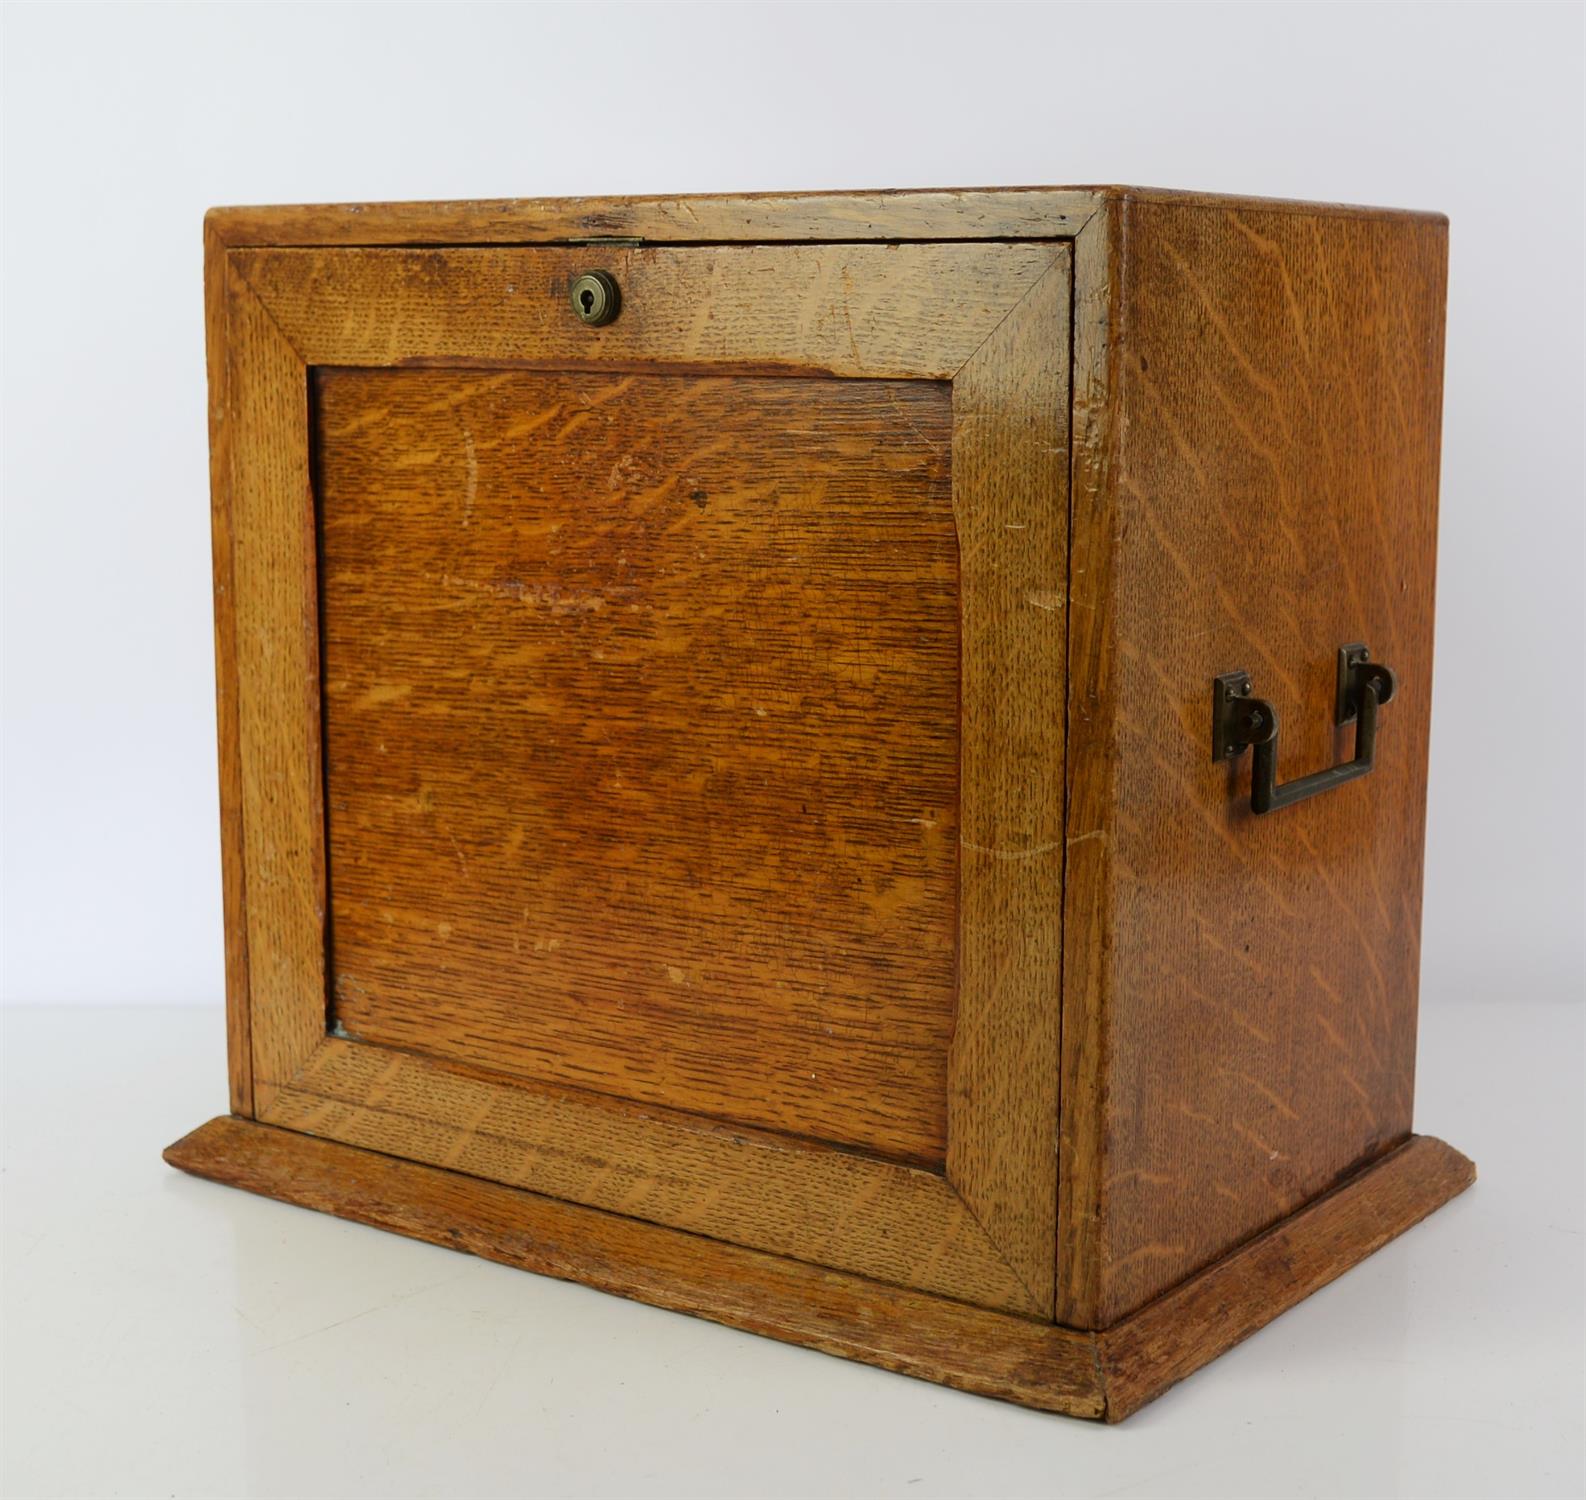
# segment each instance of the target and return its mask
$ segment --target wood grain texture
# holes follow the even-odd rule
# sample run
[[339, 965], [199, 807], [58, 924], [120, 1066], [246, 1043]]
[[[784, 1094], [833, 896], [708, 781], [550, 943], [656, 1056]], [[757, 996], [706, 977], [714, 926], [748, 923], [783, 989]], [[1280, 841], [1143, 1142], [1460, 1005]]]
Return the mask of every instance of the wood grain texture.
[[172, 1165], [200, 1177], [475, 1255], [972, 1392], [1064, 1414], [1118, 1421], [1412, 1225], [1470, 1184], [1474, 1174], [1466, 1159], [1434, 1139], [1418, 1137], [1128, 1321], [1104, 1334], [1085, 1333], [974, 1308], [439, 1169], [222, 1116], [171, 1146], [164, 1155]]
[[[874, 1101], [848, 1097], [836, 1122], [734, 1083], [735, 1098], [715, 1101], [730, 1116], [753, 1110], [804, 1137], [832, 1134], [873, 1154], [841, 1174], [849, 1189], [817, 1214], [805, 1213], [812, 1179], [784, 1164], [804, 1158], [762, 1150], [756, 1158], [770, 1175], [753, 1190], [723, 1190], [707, 1171], [690, 1180], [688, 1191], [735, 1221], [713, 1219], [725, 1236], [779, 1247], [1020, 1314], [1051, 1312], [1050, 1248], [1055, 1232], [1049, 1156], [1056, 1128], [1054, 1079], [1040, 1061], [1055, 1032], [1055, 999], [1040, 968], [1056, 953], [1061, 910], [1039, 895], [1051, 872], [1042, 853], [1025, 869], [1030, 843], [995, 843], [1003, 832], [1040, 829], [1061, 757], [1061, 654], [1050, 647], [1061, 631], [1064, 446], [1067, 249], [1051, 244], [1023, 245], [766, 248], [690, 252], [684, 277], [649, 282], [659, 312], [649, 331], [631, 320], [625, 345], [604, 346], [586, 329], [578, 358], [562, 353], [568, 311], [536, 297], [527, 327], [544, 345], [516, 345], [528, 367], [561, 363], [607, 377], [639, 368], [677, 380], [700, 374], [773, 382], [777, 370], [825, 377], [832, 367], [869, 376], [895, 369], [926, 383], [967, 365], [968, 403], [954, 399], [954, 446], [967, 454], [963, 475], [952, 480], [954, 526], [972, 534], [971, 585], [960, 594], [960, 680], [1002, 682], [1004, 688], [973, 693], [976, 742], [1010, 749], [1015, 785], [1004, 788], [1001, 757], [981, 753], [959, 780], [959, 822], [991, 831], [965, 873], [975, 941], [988, 946], [1019, 909], [1035, 924], [1015, 954], [972, 962], [958, 998], [959, 1055], [974, 1074], [972, 1087], [955, 1084], [949, 1055], [944, 1099], [896, 1089]], [[238, 570], [259, 624], [238, 656], [237, 671], [277, 713], [258, 733], [280, 769], [299, 776], [304, 747], [319, 744], [318, 693], [299, 689], [314, 655], [281, 653], [280, 641], [295, 639], [302, 588], [316, 577], [313, 550], [300, 534], [296, 574], [285, 571], [286, 521], [300, 514], [309, 432], [300, 407], [305, 363], [334, 358], [450, 365], [429, 377], [470, 389], [475, 360], [496, 360], [504, 256], [540, 290], [558, 293], [575, 258], [558, 250], [385, 254], [354, 250], [295, 255], [278, 284], [262, 273], [258, 255], [228, 254], [228, 280], [294, 353], [265, 370], [234, 350], [229, 369], [233, 403], [270, 414], [272, 457], [259, 453], [228, 503], [249, 506], [249, 525], [263, 528], [253, 571]], [[261, 1119], [353, 1136], [363, 1145], [417, 1154], [465, 1151], [485, 1120], [458, 1117], [459, 1074], [434, 1058], [407, 1059], [392, 1048], [325, 1034], [323, 905], [319, 900], [278, 908], [249, 900], [248, 922], [277, 958], [297, 944], [302, 972], [292, 990], [251, 987], [256, 1112]], [[563, 1142], [540, 1127], [582, 1120], [592, 1132], [572, 1192], [599, 1200], [624, 1191], [623, 1158], [601, 1151], [644, 1154], [629, 1113], [617, 1138], [602, 1132], [617, 1113], [587, 1096], [569, 1115], [559, 1099], [529, 1112], [536, 1124], [505, 1136], [526, 1156], [515, 1176], [538, 1183]], [[286, 787], [281, 808], [260, 797], [270, 778], [244, 788], [245, 872], [252, 890], [255, 859], [269, 880], [295, 860], [298, 893], [321, 890], [324, 879], [319, 827], [304, 813], [303, 783]], [[447, 461], [416, 445], [402, 461], [435, 471], [461, 455], [464, 508], [471, 481], [479, 504], [480, 460], [454, 432], [453, 390], [428, 414], [446, 433]], [[634, 1091], [623, 1072], [640, 1049], [627, 1045], [577, 1075], [582, 1085], [617, 1096]], [[464, 1049], [459, 1024], [456, 1055], [493, 1091], [514, 1086], [490, 1050], [507, 1032]], [[903, 453], [929, 449], [930, 413], [905, 409], [933, 397], [913, 395], [891, 403], [902, 416]], [[878, 1041], [872, 1077], [914, 1068], [908, 1037]], [[910, 807], [907, 838], [953, 842], [942, 817]], [[889, 796], [918, 793], [914, 764], [938, 762], [928, 736], [906, 752], [911, 767]], [[440, 671], [467, 654], [456, 631], [424, 642]], [[417, 1116], [382, 1108], [384, 1091], [394, 1075], [405, 1079]], [[643, 491], [643, 455], [624, 451], [596, 476], [606, 481], [619, 465]], [[924, 1187], [890, 1154], [948, 1166]], [[896, 910], [920, 894], [904, 880], [871, 898]], [[872, 956], [852, 942], [828, 955], [861, 972]], [[348, 988], [337, 1021], [368, 1025], [355, 989]], [[689, 309], [677, 300], [678, 288], [726, 292]], [[681, 1195], [645, 1188], [653, 1202], [685, 1215]], [[589, 732], [588, 716], [555, 727], [570, 743]], [[924, 697], [942, 693], [951, 663], [942, 660]], [[897, 1099], [908, 1097], [917, 1113], [895, 1132]], [[374, 709], [393, 682], [371, 682], [365, 709]], [[476, 354], [460, 353], [459, 327], [478, 335]], [[487, 699], [494, 688], [489, 674], [474, 673], [472, 684]], [[1027, 677], [1031, 696], [999, 655], [1006, 651]], [[866, 754], [874, 759], [879, 721], [871, 714]], [[780, 1226], [791, 1204], [802, 1217], [794, 1232]], [[672, 1102], [679, 1069], [655, 1093]], [[839, 398], [860, 407], [877, 399], [875, 391]], [[856, 450], [834, 457], [838, 470], [861, 461]], [[447, 859], [441, 893], [462, 874]], [[335, 438], [358, 442], [356, 416]], [[347, 1047], [368, 1049], [356, 1068], [347, 1064]], [[703, 1048], [684, 1063], [698, 1075], [706, 1059]], [[965, 1197], [951, 1178], [955, 1161], [965, 1173]], [[747, 286], [745, 266], [764, 272], [759, 287]], [[337, 763], [358, 768], [363, 752], [356, 749]], [[713, 319], [730, 325], [729, 336], [708, 330]], [[552, 1087], [520, 1075], [517, 1088]], [[594, 1063], [601, 1049], [585, 1046], [583, 1062]], [[951, 924], [934, 942], [957, 942]], [[500, 1094], [491, 1091], [481, 1108], [496, 1109]], [[335, 465], [320, 452], [321, 480]], [[739, 472], [754, 472], [744, 445]], [[935, 1018], [938, 1062], [945, 1030]], [[832, 1050], [833, 1066], [856, 1066]], [[866, 676], [863, 663], [838, 664]], [[254, 811], [262, 832], [247, 833]], [[321, 375], [333, 384], [353, 376]]]
[[[178, 1164], [336, 1212], [348, 1178], [355, 1216], [435, 1239], [458, 1217], [473, 1249], [992, 1394], [1116, 1419], [1346, 1267], [1469, 1182], [1468, 1162], [1410, 1134], [1447, 224], [1438, 216], [1102, 187], [1098, 190], [352, 206], [218, 211], [205, 223], [232, 1107], [291, 1133], [222, 1122], [177, 1149]], [[1242, 667], [1280, 711], [1282, 780], [1349, 758], [1353, 732], [1331, 727], [1334, 653], [1357, 639], [1400, 674], [1371, 776], [1259, 820], [1248, 812], [1249, 764], [1210, 761], [1210, 679]], [[617, 323], [590, 331], [565, 306], [573, 273], [611, 268], [627, 294]], [[328, 775], [321, 785], [320, 628], [324, 628]]]
[[959, 572], [952, 499], [953, 398], [940, 383], [338, 369], [316, 382], [334, 1018], [355, 1038], [940, 1166], [947, 1137], [947, 1052], [955, 1016], [959, 779]]
[[[251, 285], [304, 360], [312, 364], [382, 366], [429, 362], [566, 368], [570, 363], [764, 373], [817, 371], [843, 377], [950, 379], [1064, 251], [1053, 244], [966, 244], [560, 248], [444, 250], [267, 250], [231, 252], [231, 268]], [[610, 325], [591, 329], [574, 316], [567, 301], [569, 284], [591, 266], [610, 271], [621, 289], [622, 311]]]
[[1052, 1298], [1062, 897], [1061, 888], [1066, 592], [1070, 260], [1065, 253], [966, 364], [953, 385], [953, 467], [965, 627], [961, 733], [965, 795], [960, 838], [959, 1004], [952, 1045], [948, 1176], [1043, 1306]]
[[1120, 1421], [1339, 1276], [1469, 1187], [1475, 1180], [1475, 1168], [1467, 1158], [1435, 1137], [1414, 1136], [1302, 1209], [1099, 1336], [1108, 1422]]
[[1118, 186], [1026, 187], [826, 193], [778, 193], [229, 207], [212, 209], [205, 220], [208, 232], [227, 246], [339, 246], [563, 243], [616, 238], [658, 243], [744, 243], [1060, 239], [1077, 238], [1103, 206], [1124, 201], [1255, 208], [1271, 213], [1297, 213], [1309, 217], [1406, 217], [1402, 211]]
[[207, 223], [204, 237], [206, 360], [208, 377], [211, 499], [211, 521], [216, 679], [217, 761], [220, 789], [220, 819], [229, 1099], [232, 1113], [251, 1117], [254, 1109], [252, 1042], [250, 1021], [241, 746], [239, 717], [230, 496], [231, 439], [228, 319], [231, 294], [225, 247]]
[[838, 193], [740, 194], [217, 208], [210, 211], [206, 223], [216, 238], [231, 246], [549, 243], [605, 238], [637, 238], [652, 242], [900, 241], [973, 239], [1065, 238], [1078, 232], [1095, 209], [1101, 194], [1086, 188], [1016, 188]]
[[246, 285], [228, 276], [225, 425], [229, 432], [227, 488], [220, 505], [230, 532], [233, 656], [220, 658], [222, 700], [233, 693], [236, 702], [247, 968], [255, 1105], [262, 1104], [260, 1080], [288, 1078], [324, 1037], [325, 1025], [323, 793], [321, 775], [314, 507], [309, 469], [307, 376], [302, 362]]
[[976, 1304], [1032, 1317], [1049, 1313], [1007, 1262], [953, 1187], [940, 1173], [707, 1118], [488, 1073], [370, 1044], [331, 1037], [290, 1081], [272, 1093], [263, 1117], [270, 1124], [470, 1174]]
[[[1087, 623], [1072, 639], [1068, 911], [1093, 914], [1069, 951], [1067, 1087], [1097, 1111], [1079, 1125], [1067, 1166], [1063, 1319], [1104, 1328], [1406, 1137], [1411, 1117], [1431, 640], [1446, 228], [1424, 216], [1314, 216], [1249, 207], [1123, 201], [1116, 210], [1107, 352], [1081, 380], [1105, 379], [1076, 490], [1073, 616]], [[1359, 640], [1400, 674], [1400, 694], [1384, 713], [1375, 772], [1363, 780], [1259, 820], [1248, 811], [1249, 757], [1233, 768], [1210, 759], [1208, 691], [1214, 674], [1245, 667], [1282, 716], [1280, 775], [1286, 780], [1348, 757], [1352, 732], [1331, 725], [1336, 649]]]
[[1102, 1404], [1095, 1350], [1087, 1336], [913, 1292], [508, 1187], [223, 1116], [206, 1124], [166, 1150], [167, 1162], [194, 1175], [543, 1274], [982, 1394], [1076, 1415], [1099, 1417]]
[[1122, 264], [1122, 212], [1112, 203], [1089, 222], [1074, 245], [1071, 506], [1068, 560], [1067, 666], [1059, 1144], [1057, 1178], [1056, 1316], [1061, 1323], [1094, 1324], [1099, 1267], [1095, 1248], [1106, 1163], [1107, 1087], [1110, 1069], [1104, 987], [1113, 944], [1114, 909], [1105, 899], [1118, 755], [1105, 697], [1113, 677], [1110, 650], [1114, 627], [1113, 567], [1116, 554], [1113, 487], [1120, 427], [1121, 349], [1118, 337], [1122, 283], [1115, 269]]

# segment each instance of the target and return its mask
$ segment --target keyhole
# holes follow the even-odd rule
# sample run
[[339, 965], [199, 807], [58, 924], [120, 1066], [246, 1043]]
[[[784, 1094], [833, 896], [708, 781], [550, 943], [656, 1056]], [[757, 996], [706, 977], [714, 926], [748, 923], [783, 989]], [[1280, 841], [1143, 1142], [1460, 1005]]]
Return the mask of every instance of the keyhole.
[[590, 270], [575, 277], [569, 289], [569, 305], [579, 320], [592, 327], [598, 327], [610, 323], [617, 315], [620, 304], [620, 294], [616, 282], [608, 272], [601, 270]]

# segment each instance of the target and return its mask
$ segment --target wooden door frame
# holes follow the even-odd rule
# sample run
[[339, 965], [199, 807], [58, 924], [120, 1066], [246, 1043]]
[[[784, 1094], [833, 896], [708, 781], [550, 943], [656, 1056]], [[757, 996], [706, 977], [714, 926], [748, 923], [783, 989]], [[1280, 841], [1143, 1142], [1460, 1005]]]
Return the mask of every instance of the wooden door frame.
[[[237, 248], [213, 230], [207, 252], [215, 557], [233, 1111], [275, 1125], [1028, 1317], [1052, 1316], [1056, 1240], [1066, 667], [1071, 249], [1065, 240], [602, 247]], [[962, 666], [958, 1009], [949, 1060], [948, 1145], [943, 1172], [591, 1093], [546, 1086], [327, 1033], [323, 771], [309, 373], [313, 365], [388, 367], [422, 363], [945, 380], [953, 386], [953, 512], [959, 540]], [[572, 321], [556, 289], [596, 256], [633, 290], [625, 317], [597, 332]], [[708, 295], [722, 315], [703, 323], [693, 314]], [[791, 291], [766, 300], [767, 271]]]

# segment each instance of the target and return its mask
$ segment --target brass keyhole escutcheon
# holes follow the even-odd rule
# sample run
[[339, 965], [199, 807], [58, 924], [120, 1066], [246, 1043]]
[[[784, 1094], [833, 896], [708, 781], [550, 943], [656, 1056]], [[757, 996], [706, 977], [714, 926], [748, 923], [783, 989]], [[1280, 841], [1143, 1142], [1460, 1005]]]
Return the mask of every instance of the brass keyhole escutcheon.
[[582, 273], [573, 280], [570, 289], [570, 302], [574, 312], [583, 323], [592, 326], [607, 325], [617, 317], [621, 304], [620, 293], [615, 279], [605, 271], [595, 270]]

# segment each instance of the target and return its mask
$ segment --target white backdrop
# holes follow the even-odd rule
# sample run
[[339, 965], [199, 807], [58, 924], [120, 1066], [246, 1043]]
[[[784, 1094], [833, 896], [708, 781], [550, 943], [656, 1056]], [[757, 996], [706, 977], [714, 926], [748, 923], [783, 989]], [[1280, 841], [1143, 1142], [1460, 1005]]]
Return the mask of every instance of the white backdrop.
[[209, 204], [734, 190], [1126, 182], [1445, 210], [1453, 227], [1423, 996], [1552, 994], [1580, 999], [1583, 905], [1583, 205], [1582, 12], [1576, 7], [859, 7], [114, 6], [9, 7], [4, 18], [4, 995], [9, 1002], [219, 1002], [222, 990], [199, 220]]

